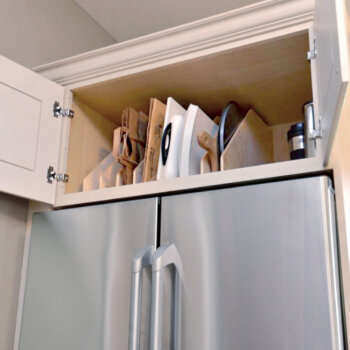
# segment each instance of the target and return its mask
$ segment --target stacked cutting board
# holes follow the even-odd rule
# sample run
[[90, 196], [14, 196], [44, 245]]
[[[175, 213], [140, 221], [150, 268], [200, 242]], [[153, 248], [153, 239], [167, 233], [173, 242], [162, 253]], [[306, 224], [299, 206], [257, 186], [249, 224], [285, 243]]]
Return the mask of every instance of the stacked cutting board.
[[83, 191], [119, 186], [176, 177], [180, 177], [273, 162], [273, 137], [271, 128], [252, 109], [245, 114], [222, 152], [218, 152], [218, 138], [220, 117], [210, 118], [197, 106], [191, 104], [186, 110], [172, 98], [168, 97], [166, 105], [153, 97], [150, 102], [149, 116], [130, 107], [125, 108], [122, 114], [122, 125], [114, 130], [113, 149], [90, 173], [85, 176], [83, 183]]

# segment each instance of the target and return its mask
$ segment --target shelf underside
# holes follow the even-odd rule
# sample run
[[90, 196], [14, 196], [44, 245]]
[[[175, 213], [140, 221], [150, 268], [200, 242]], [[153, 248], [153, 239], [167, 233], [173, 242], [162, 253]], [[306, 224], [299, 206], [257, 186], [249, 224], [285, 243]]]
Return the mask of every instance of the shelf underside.
[[271, 40], [248, 47], [232, 50], [214, 55], [148, 71], [106, 82], [74, 90], [74, 95], [82, 101], [115, 123], [119, 125], [122, 111], [125, 107], [130, 106], [147, 114], [149, 109], [149, 101], [151, 97], [155, 97], [166, 103], [167, 97], [171, 96], [186, 108], [191, 103], [200, 106], [203, 111], [212, 117], [221, 114], [223, 108], [228, 101], [235, 100], [247, 109], [252, 107], [270, 125], [292, 122], [296, 120], [302, 119], [302, 105], [307, 101], [312, 99], [310, 65], [306, 58], [309, 45], [307, 31], [287, 37]]

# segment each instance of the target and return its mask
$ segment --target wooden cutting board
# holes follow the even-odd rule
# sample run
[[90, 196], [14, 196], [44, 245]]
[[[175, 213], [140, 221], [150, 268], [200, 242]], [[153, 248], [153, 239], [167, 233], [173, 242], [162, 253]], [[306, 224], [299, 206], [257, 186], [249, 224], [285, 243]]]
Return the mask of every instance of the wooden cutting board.
[[165, 115], [166, 109], [166, 105], [160, 101], [152, 97], [150, 104], [149, 120], [147, 134], [147, 141], [145, 153], [145, 158], [143, 176], [143, 182], [150, 181], [156, 179], [159, 158], [160, 152], [160, 148]]
[[220, 162], [221, 170], [225, 170], [246, 167], [274, 162], [273, 147], [273, 134], [271, 129], [260, 117], [255, 111], [249, 110], [244, 119], [231, 139], [221, 156]]

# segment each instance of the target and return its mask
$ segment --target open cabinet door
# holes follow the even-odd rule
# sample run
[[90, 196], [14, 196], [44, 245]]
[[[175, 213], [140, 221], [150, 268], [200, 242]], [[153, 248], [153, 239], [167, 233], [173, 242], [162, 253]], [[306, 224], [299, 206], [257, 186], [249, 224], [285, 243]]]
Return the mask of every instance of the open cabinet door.
[[47, 177], [48, 166], [57, 169], [62, 118], [53, 116], [53, 105], [57, 100], [62, 107], [64, 92], [64, 88], [21, 66], [5, 58], [0, 55], [0, 191], [30, 199], [52, 204], [55, 200], [56, 181], [48, 184]]
[[324, 162], [326, 162], [329, 156], [330, 150], [334, 137], [349, 81], [349, 30], [347, 26], [347, 13], [346, 2], [349, 0], [316, 0], [314, 28], [315, 43], [317, 54], [312, 64], [316, 71], [317, 89], [317, 100], [315, 112], [316, 123], [318, 123], [319, 116], [321, 116], [321, 122], [322, 136], [321, 140]]

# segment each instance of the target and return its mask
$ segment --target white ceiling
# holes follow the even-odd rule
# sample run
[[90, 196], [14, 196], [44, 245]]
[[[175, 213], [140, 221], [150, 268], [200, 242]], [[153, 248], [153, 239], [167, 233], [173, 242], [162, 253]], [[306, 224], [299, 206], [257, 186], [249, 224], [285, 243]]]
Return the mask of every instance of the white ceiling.
[[179, 25], [247, 5], [260, 1], [258, 0], [147, 0], [73, 0], [84, 10], [118, 42], [123, 41]]

